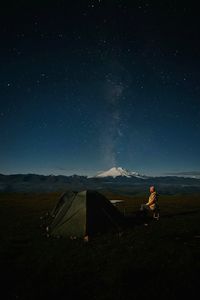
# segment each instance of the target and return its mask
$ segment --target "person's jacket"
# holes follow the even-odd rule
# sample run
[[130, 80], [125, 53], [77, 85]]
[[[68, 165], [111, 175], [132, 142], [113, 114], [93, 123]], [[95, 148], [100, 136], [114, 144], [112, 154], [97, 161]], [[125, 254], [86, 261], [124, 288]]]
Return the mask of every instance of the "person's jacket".
[[150, 194], [149, 199], [147, 204], [150, 208], [152, 210], [156, 209], [158, 206], [158, 196], [157, 192], [154, 192]]

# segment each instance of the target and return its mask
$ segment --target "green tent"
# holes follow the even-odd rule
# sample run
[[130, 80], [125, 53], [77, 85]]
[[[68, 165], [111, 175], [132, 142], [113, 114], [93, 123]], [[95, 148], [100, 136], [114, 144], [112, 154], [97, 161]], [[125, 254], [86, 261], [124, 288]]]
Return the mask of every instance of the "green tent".
[[121, 222], [123, 217], [119, 211], [112, 205], [108, 199], [98, 192], [92, 191], [86, 190], [88, 191], [76, 192], [68, 192], [62, 195], [52, 212], [53, 220], [49, 227], [49, 231], [50, 235], [54, 236], [71, 237], [79, 237], [92, 236], [98, 233], [102, 233], [110, 230], [119, 231]]

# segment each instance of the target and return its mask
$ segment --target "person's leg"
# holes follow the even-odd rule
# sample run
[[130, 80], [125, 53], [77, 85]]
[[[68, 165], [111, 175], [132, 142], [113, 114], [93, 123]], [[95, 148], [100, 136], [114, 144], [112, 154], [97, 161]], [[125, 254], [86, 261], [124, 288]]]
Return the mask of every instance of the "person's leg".
[[141, 206], [140, 210], [143, 211], [149, 211], [149, 206], [145, 204], [141, 204]]
[[145, 226], [148, 226], [149, 217], [149, 213], [150, 209], [148, 205], [144, 204], [142, 204], [140, 209], [142, 218]]

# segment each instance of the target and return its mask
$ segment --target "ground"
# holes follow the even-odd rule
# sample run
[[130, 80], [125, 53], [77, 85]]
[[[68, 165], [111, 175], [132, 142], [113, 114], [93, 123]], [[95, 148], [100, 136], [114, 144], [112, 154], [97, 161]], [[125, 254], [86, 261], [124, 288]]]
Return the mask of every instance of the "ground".
[[[200, 251], [200, 195], [188, 195], [160, 196], [161, 217], [160, 221], [150, 221], [147, 227], [141, 222], [126, 228], [121, 235], [109, 233], [95, 238], [88, 243], [78, 240], [58, 239], [46, 238], [44, 231], [40, 226], [41, 222], [40, 216], [52, 208], [57, 200], [59, 193], [45, 194], [20, 194], [9, 193], [0, 195], [0, 236], [1, 242], [0, 251], [1, 291], [2, 299], [78, 299], [82, 297], [99, 300], [104, 299], [134, 299], [143, 298], [176, 299], [187, 295], [194, 298], [198, 291], [200, 264], [199, 255]], [[143, 196], [126, 197], [122, 195], [106, 194], [111, 199], [124, 199], [119, 208], [126, 216], [134, 214], [144, 200]]]

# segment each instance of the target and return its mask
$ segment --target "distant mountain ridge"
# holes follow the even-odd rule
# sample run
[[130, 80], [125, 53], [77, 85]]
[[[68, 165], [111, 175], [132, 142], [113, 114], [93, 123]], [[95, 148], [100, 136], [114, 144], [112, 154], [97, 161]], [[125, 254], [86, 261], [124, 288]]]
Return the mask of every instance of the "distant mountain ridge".
[[86, 189], [92, 189], [97, 190], [127, 193], [131, 194], [145, 191], [148, 192], [150, 185], [155, 185], [159, 192], [168, 193], [176, 193], [174, 192], [183, 193], [200, 192], [200, 179], [188, 177], [190, 178], [175, 176], [148, 177], [135, 172], [130, 172], [120, 167], [116, 168], [114, 167], [107, 171], [98, 173], [96, 176], [91, 177], [75, 175], [70, 176], [58, 175], [49, 175], [25, 174], [4, 175], [0, 173], [0, 192], [48, 192], [57, 191], [62, 192], [68, 190], [76, 190], [78, 191]]

